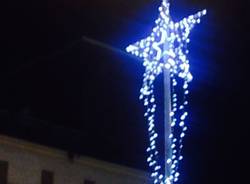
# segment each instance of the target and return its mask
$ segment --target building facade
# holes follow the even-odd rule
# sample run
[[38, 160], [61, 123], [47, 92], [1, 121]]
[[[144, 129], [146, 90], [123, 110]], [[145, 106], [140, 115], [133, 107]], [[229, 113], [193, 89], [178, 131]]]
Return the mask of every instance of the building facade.
[[56, 149], [35, 144], [25, 141], [5, 136], [0, 136], [0, 184], [148, 184], [148, 174], [142, 171], [94, 159], [86, 157], [81, 157], [70, 160], [66, 152]]

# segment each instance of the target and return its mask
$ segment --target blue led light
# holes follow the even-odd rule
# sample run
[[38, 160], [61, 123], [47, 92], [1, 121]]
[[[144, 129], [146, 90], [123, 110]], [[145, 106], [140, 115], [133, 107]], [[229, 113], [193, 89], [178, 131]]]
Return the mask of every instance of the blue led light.
[[[152, 29], [152, 33], [148, 37], [128, 46], [125, 51], [142, 58], [145, 69], [142, 88], [141, 89], [140, 100], [144, 100], [144, 106], [148, 109], [144, 115], [147, 119], [150, 145], [147, 149], [149, 155], [147, 159], [148, 164], [151, 169], [151, 175], [155, 184], [171, 184], [178, 181], [179, 176], [178, 167], [179, 161], [183, 159], [183, 155], [180, 155], [182, 147], [182, 139], [184, 138], [187, 128], [185, 125], [185, 120], [188, 114], [185, 110], [188, 101], [181, 102], [178, 98], [179, 94], [173, 93], [171, 95], [171, 108], [170, 116], [172, 120], [171, 125], [172, 131], [169, 137], [171, 141], [172, 156], [166, 160], [166, 164], [168, 164], [172, 170], [169, 176], [165, 177], [161, 170], [162, 166], [159, 165], [158, 154], [156, 144], [158, 135], [155, 132], [155, 117], [156, 107], [154, 93], [154, 82], [157, 76], [163, 72], [165, 68], [170, 71], [171, 81], [172, 86], [176, 91], [179, 84], [179, 79], [177, 83], [177, 78], [181, 78], [184, 82], [182, 87], [184, 97], [189, 94], [188, 83], [192, 81], [193, 77], [190, 71], [189, 61], [186, 54], [188, 54], [187, 45], [190, 42], [189, 35], [195, 24], [199, 24], [202, 16], [206, 15], [207, 11], [204, 10], [189, 16], [176, 23], [171, 19], [169, 9], [169, 4], [167, 0], [163, 0], [161, 5], [159, 8], [159, 17], [155, 22], [156, 26]], [[177, 124], [181, 128], [181, 132], [177, 136], [177, 133], [173, 131]], [[180, 117], [177, 115], [181, 113]]]

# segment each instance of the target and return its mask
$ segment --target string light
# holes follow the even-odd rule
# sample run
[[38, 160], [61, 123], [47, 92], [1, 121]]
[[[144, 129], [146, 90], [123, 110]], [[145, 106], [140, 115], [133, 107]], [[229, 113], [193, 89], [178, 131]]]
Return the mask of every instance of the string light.
[[[193, 78], [190, 69], [189, 61], [186, 54], [188, 54], [187, 45], [190, 42], [189, 35], [194, 25], [200, 23], [200, 18], [207, 14], [206, 9], [195, 14], [183, 19], [179, 22], [173, 22], [170, 16], [169, 7], [170, 6], [167, 0], [163, 0], [161, 5], [159, 8], [159, 17], [155, 22], [156, 26], [152, 29], [152, 33], [146, 38], [131, 45], [126, 48], [126, 51], [138, 57], [142, 58], [145, 71], [141, 91], [140, 100], [143, 100], [146, 111], [144, 115], [146, 117], [148, 124], [149, 139], [150, 143], [147, 149], [148, 156], [147, 160], [148, 164], [151, 169], [151, 175], [154, 184], [171, 184], [178, 181], [180, 174], [178, 171], [179, 162], [184, 158], [181, 154], [182, 144], [187, 128], [185, 121], [188, 114], [185, 110], [185, 108], [188, 104], [185, 96], [189, 94], [188, 87], [189, 82], [191, 82]], [[175, 93], [171, 93], [171, 109], [170, 116], [172, 120], [171, 125], [172, 131], [169, 137], [171, 144], [172, 154], [171, 158], [167, 158], [166, 163], [171, 167], [171, 174], [165, 177], [161, 170], [162, 167], [159, 160], [157, 146], [156, 144], [158, 135], [155, 129], [155, 117], [156, 105], [154, 93], [154, 82], [157, 76], [162, 73], [167, 68], [170, 72], [172, 88], [176, 91], [178, 86], [182, 84], [184, 100], [183, 100]], [[173, 131], [178, 128], [182, 131]], [[180, 78], [184, 82], [178, 82]]]

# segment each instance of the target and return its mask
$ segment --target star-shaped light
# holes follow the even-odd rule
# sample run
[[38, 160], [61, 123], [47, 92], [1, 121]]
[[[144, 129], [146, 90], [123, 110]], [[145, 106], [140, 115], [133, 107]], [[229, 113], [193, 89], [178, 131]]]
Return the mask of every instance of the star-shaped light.
[[143, 65], [146, 67], [147, 72], [151, 73], [150, 77], [153, 79], [162, 72], [164, 67], [172, 71], [177, 74], [182, 78], [187, 78], [189, 82], [192, 80], [192, 76], [189, 71], [189, 62], [186, 56], [187, 52], [186, 45], [190, 42], [189, 37], [190, 32], [194, 25], [200, 23], [200, 18], [206, 14], [206, 10], [201, 11], [182, 20], [176, 23], [171, 19], [169, 11], [169, 3], [166, 2], [166, 0], [163, 0], [162, 4], [159, 8], [160, 15], [156, 21], [156, 27], [154, 27], [152, 32], [150, 36], [127, 47], [126, 50], [136, 56], [141, 57], [144, 61]]
[[[127, 52], [131, 53], [136, 56], [142, 58], [145, 69], [143, 84], [141, 91], [140, 99], [144, 101], [144, 105], [147, 109], [144, 115], [147, 119], [150, 144], [147, 150], [149, 156], [147, 161], [152, 171], [151, 175], [153, 178], [155, 184], [171, 184], [178, 181], [179, 174], [178, 169], [179, 161], [184, 158], [181, 154], [182, 144], [182, 140], [188, 127], [184, 123], [187, 113], [184, 107], [189, 103], [185, 100], [185, 96], [189, 93], [188, 89], [188, 84], [193, 78], [189, 68], [190, 68], [189, 61], [186, 55], [188, 54], [187, 45], [190, 41], [189, 38], [190, 32], [195, 25], [196, 24], [200, 23], [200, 18], [206, 14], [206, 9], [195, 14], [183, 19], [179, 22], [174, 22], [171, 18], [169, 10], [169, 4], [167, 0], [163, 0], [161, 5], [159, 8], [159, 18], [155, 21], [156, 25], [153, 29], [151, 34], [146, 38], [131, 45], [126, 48]], [[164, 168], [159, 163], [158, 150], [156, 147], [156, 140], [158, 136], [155, 130], [155, 116], [156, 106], [154, 94], [154, 82], [157, 76], [162, 73], [166, 69], [170, 71], [170, 72], [173, 89], [177, 86], [177, 82], [176, 77], [183, 79], [182, 85], [184, 92], [182, 97], [183, 101], [177, 103], [177, 93], [173, 92], [171, 95], [171, 110], [170, 115], [172, 120], [171, 122], [172, 132], [169, 137], [171, 141], [172, 157], [167, 159], [166, 163], [171, 169], [171, 173], [166, 176], [162, 170]], [[172, 130], [179, 128], [181, 130], [176, 132]]]

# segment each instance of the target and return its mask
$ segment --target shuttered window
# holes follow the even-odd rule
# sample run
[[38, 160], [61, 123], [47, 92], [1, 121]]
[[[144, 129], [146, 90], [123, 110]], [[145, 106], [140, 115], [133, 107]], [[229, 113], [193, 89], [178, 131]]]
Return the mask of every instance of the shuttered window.
[[7, 184], [8, 180], [8, 162], [4, 161], [0, 161], [0, 184]]
[[54, 173], [52, 171], [42, 170], [41, 177], [41, 184], [53, 184], [54, 182]]

